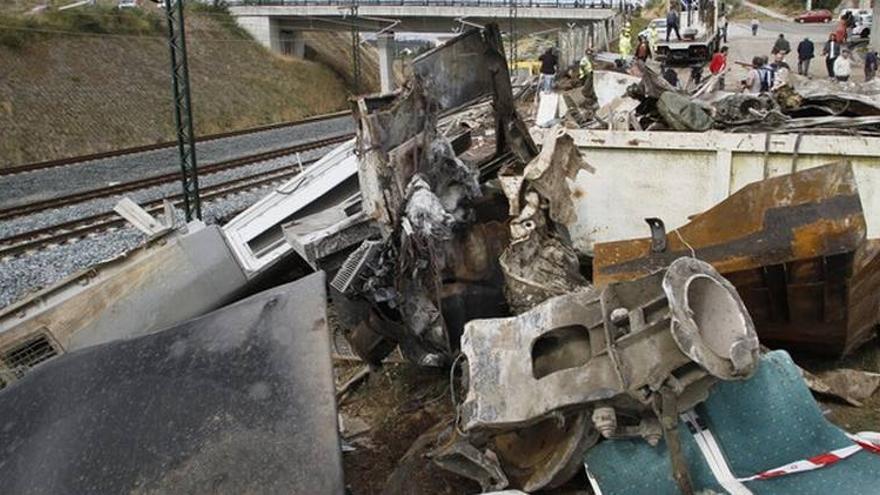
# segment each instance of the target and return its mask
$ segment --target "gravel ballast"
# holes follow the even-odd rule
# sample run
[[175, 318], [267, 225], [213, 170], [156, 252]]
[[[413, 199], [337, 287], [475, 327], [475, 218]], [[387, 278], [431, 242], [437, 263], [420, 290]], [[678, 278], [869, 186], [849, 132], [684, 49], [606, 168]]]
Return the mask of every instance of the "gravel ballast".
[[[27, 216], [14, 218], [0, 222], [0, 238], [3, 238], [104, 212], [112, 211], [113, 206], [125, 195], [140, 204], [181, 193], [181, 184], [175, 181], [145, 189], [129, 192], [119, 196], [104, 198], [78, 203], [58, 209], [44, 211]], [[297, 165], [298, 161], [294, 154], [208, 175], [200, 176], [199, 183], [202, 190], [212, 185], [255, 174]], [[301, 153], [299, 158], [304, 162], [320, 158], [333, 147], [325, 147]]]
[[[142, 244], [147, 239], [146, 235], [131, 227], [127, 226], [114, 231], [102, 233], [76, 242], [56, 246], [35, 252], [33, 254], [0, 261], [0, 309], [25, 297], [30, 293], [46, 287], [95, 264], [120, 255]], [[245, 209], [271, 192], [271, 187], [262, 187], [203, 203], [203, 220], [209, 224], [215, 223], [217, 219], [226, 218]], [[182, 211], [177, 211], [178, 221], [183, 221]]]
[[[127, 225], [120, 228], [0, 261], [0, 309], [93, 265], [120, 255], [142, 244], [147, 237], [139, 231]], [[36, 198], [70, 193], [80, 189], [93, 189], [109, 183], [127, 181], [177, 170], [177, 150], [163, 150], [8, 176], [2, 180], [0, 206], [25, 203]], [[339, 118], [303, 124], [292, 128], [282, 128], [198, 144], [199, 164], [226, 160], [353, 132], [353, 124], [350, 115]], [[0, 222], [0, 238], [6, 237], [109, 211], [124, 195], [141, 204], [180, 193], [180, 183], [176, 181], [108, 198], [102, 198]], [[199, 177], [201, 188], [259, 173], [282, 169], [318, 159], [333, 149], [335, 145], [264, 161]], [[231, 217], [267, 195], [275, 185], [251, 189], [203, 202], [203, 220], [209, 224]], [[178, 216], [183, 219], [182, 211], [178, 211]]]

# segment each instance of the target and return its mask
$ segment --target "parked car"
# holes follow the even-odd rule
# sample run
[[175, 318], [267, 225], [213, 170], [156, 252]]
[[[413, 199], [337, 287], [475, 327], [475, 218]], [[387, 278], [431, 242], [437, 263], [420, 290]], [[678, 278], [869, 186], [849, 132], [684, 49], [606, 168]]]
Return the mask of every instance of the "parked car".
[[659, 39], [665, 39], [666, 22], [666, 18], [657, 18], [649, 22], [648, 27], [640, 32], [638, 36], [643, 36], [647, 39], [650, 39], [650, 31], [652, 28], [656, 30], [656, 33]]
[[828, 23], [833, 19], [833, 15], [831, 11], [823, 9], [818, 10], [813, 10], [802, 13], [794, 18], [795, 22], [802, 23]]
[[854, 8], [846, 8], [839, 11], [838, 18], [843, 16], [847, 14], [851, 14], [856, 21], [863, 15], [871, 14], [870, 10]]
[[118, 9], [135, 8], [139, 7], [138, 2], [138, 0], [118, 0], [117, 7]]
[[869, 13], [867, 14], [861, 14], [858, 21], [857, 25], [853, 28], [852, 33], [854, 37], [859, 37], [865, 39], [869, 38], [872, 26], [873, 16]]

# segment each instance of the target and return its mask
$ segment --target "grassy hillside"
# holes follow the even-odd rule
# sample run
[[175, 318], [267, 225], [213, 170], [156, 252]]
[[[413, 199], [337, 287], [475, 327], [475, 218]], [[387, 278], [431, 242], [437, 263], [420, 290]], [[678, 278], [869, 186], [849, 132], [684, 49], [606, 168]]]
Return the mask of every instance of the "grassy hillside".
[[[352, 51], [351, 34], [347, 32], [316, 32], [304, 32], [304, 37], [306, 45], [306, 58], [321, 63], [332, 69], [341, 76], [349, 87], [354, 87], [352, 76]], [[369, 44], [360, 44], [360, 71], [361, 75], [360, 92], [366, 93], [378, 90], [379, 84], [378, 54]]]
[[[156, 12], [119, 11], [101, 5], [85, 10], [42, 13], [28, 16], [0, 15], [0, 167], [173, 139], [173, 128], [169, 60], [162, 17]], [[273, 55], [250, 39], [221, 10], [201, 9], [188, 15], [188, 46], [196, 131], [201, 134], [294, 119], [346, 108], [348, 88], [338, 72], [321, 63]], [[16, 0], [19, 10], [29, 6], [26, 0]]]

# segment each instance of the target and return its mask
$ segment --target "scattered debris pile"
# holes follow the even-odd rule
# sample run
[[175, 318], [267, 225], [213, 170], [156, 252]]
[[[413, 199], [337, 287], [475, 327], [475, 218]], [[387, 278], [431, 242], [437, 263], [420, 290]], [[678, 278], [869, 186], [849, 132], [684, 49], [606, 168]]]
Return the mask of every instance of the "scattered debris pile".
[[[513, 484], [527, 491], [555, 487], [568, 480], [581, 464], [584, 453], [598, 441], [597, 431], [604, 439], [639, 437], [655, 447], [663, 437], [673, 456], [675, 475], [683, 488], [690, 485], [686, 468], [679, 462], [677, 416], [702, 401], [715, 380], [747, 379], [755, 369], [759, 346], [751, 320], [734, 288], [707, 264], [692, 258], [680, 258], [665, 269], [636, 281], [611, 285], [602, 290], [585, 289], [554, 297], [515, 318], [474, 320], [467, 325], [461, 344], [467, 371], [467, 393], [460, 409], [461, 430], [485, 453], [470, 473], [498, 458], [505, 473], [510, 471]], [[538, 440], [550, 434], [559, 441], [550, 447]], [[520, 463], [525, 458], [544, 460], [526, 467]], [[497, 466], [479, 478], [490, 479]]]
[[[539, 127], [564, 119], [567, 127], [594, 128], [609, 128], [617, 130], [667, 130], [700, 132], [713, 128], [733, 132], [762, 132], [839, 133], [855, 131], [867, 135], [880, 135], [880, 87], [876, 81], [843, 87], [831, 81], [813, 80], [791, 74], [767, 92], [756, 94], [718, 90], [720, 76], [713, 76], [687, 89], [675, 87], [642, 62], [636, 62], [630, 69], [594, 70], [591, 85], [583, 86], [595, 96], [579, 99], [565, 98], [565, 105], [560, 105], [555, 94], [542, 95], [537, 120]], [[562, 94], [573, 94], [582, 88], [574, 88]], [[583, 115], [594, 115], [592, 120], [583, 119]], [[542, 106], [544, 115], [554, 116], [541, 118]]]
[[[354, 108], [358, 124], [359, 174], [364, 212], [379, 225], [379, 239], [367, 239], [343, 266], [360, 268], [341, 270], [332, 284], [347, 294], [371, 302], [369, 324], [357, 327], [353, 342], [370, 343], [368, 349], [360, 345], [359, 353], [380, 360], [370, 349], [383, 348], [387, 353], [394, 347], [375, 344], [377, 339], [387, 339], [398, 345], [409, 360], [427, 366], [449, 366], [465, 323], [474, 318], [506, 315], [506, 307], [497, 260], [507, 242], [503, 198], [499, 191], [483, 190], [480, 181], [508, 163], [536, 156], [536, 147], [514, 109], [511, 86], [498, 32], [492, 29], [471, 31], [413, 61], [413, 79], [397, 94], [360, 98]], [[489, 98], [492, 106], [482, 105], [484, 111], [470, 120], [477, 129], [468, 129], [457, 150], [452, 136], [461, 131], [461, 113]], [[491, 139], [471, 139], [478, 132]], [[357, 284], [342, 283], [356, 277]]]
[[[444, 420], [417, 442], [424, 456], [451, 472], [476, 481], [484, 491], [518, 488], [528, 492], [561, 487], [581, 470], [585, 455], [603, 442], [634, 438], [668, 455], [669, 474], [682, 493], [692, 493], [706, 485], [691, 476], [692, 453], [684, 450], [679, 417], [702, 405], [718, 382], [750, 380], [760, 361], [758, 337], [750, 310], [765, 326], [768, 314], [749, 290], [724, 278], [732, 271], [696, 247], [688, 251], [666, 237], [661, 220], [654, 223], [655, 239], [632, 241], [632, 253], [654, 258], [610, 284], [604, 276], [607, 249], [597, 246], [592, 285], [582, 270], [583, 259], [573, 246], [568, 227], [579, 221], [572, 185], [577, 177], [594, 173], [565, 127], [603, 125], [600, 119], [611, 119], [613, 129], [663, 129], [701, 131], [722, 125], [732, 129], [765, 124], [778, 113], [780, 122], [792, 121], [774, 96], [729, 95], [704, 102], [677, 90], [644, 66], [641, 77], [597, 71], [593, 94], [541, 95], [535, 124], [548, 128], [536, 147], [517, 114], [495, 29], [470, 32], [414, 61], [413, 78], [398, 93], [357, 100], [359, 171], [364, 212], [379, 225], [380, 235], [365, 240], [348, 258], [333, 284], [355, 304], [367, 302], [370, 314], [348, 336], [357, 353], [376, 364], [397, 345], [407, 359], [422, 366], [452, 367], [454, 389], [462, 393], [455, 417]], [[865, 245], [864, 218], [859, 224], [858, 197], [850, 167], [833, 166], [754, 184], [764, 195], [744, 190], [717, 208], [746, 208], [755, 219], [756, 234], [766, 229], [769, 242], [755, 242], [750, 231], [717, 224], [705, 228], [707, 239], [722, 240], [729, 231], [732, 255], [741, 264], [749, 249], [765, 249], [769, 254], [752, 256], [763, 264], [797, 262], [801, 257], [821, 260], [846, 253], [851, 257]], [[467, 133], [484, 137], [481, 147], [466, 139], [457, 147], [450, 141], [466, 108], [471, 108]], [[601, 104], [596, 116], [570, 107]], [[850, 346], [862, 344], [869, 332], [858, 330]], [[805, 213], [811, 200], [822, 216]], [[846, 284], [830, 285], [823, 293], [846, 289]], [[822, 322], [839, 327], [841, 322], [828, 316]], [[773, 221], [760, 223], [767, 211], [775, 215]], [[784, 206], [790, 207], [792, 220], [786, 224]], [[875, 296], [853, 298], [870, 305]], [[877, 315], [863, 328], [875, 328]], [[794, 244], [802, 239], [813, 251]], [[796, 183], [808, 183], [799, 195]]]

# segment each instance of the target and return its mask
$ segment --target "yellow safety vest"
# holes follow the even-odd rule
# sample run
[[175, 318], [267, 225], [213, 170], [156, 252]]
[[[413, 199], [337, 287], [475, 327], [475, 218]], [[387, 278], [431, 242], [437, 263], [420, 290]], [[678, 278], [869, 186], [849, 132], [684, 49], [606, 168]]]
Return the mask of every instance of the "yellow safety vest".
[[631, 35], [631, 26], [628, 20], [624, 25], [622, 29], [619, 41], [619, 50], [620, 54], [624, 57], [628, 57], [631, 52], [632, 48]]
[[584, 56], [580, 61], [579, 68], [579, 78], [584, 79], [589, 78], [593, 70], [592, 62], [590, 60], [588, 56]]

